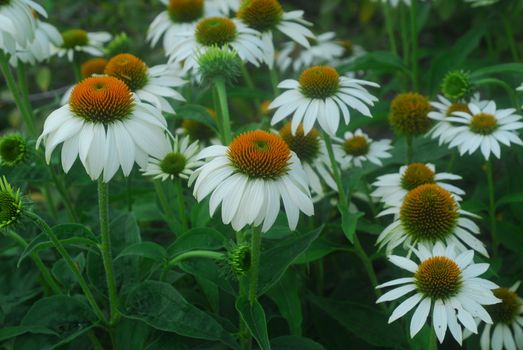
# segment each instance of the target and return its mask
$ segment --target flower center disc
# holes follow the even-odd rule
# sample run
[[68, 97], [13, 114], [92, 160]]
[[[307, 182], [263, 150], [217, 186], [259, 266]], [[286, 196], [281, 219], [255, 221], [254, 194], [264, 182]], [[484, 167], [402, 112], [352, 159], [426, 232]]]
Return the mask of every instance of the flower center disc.
[[323, 99], [332, 96], [338, 91], [339, 85], [339, 75], [335, 68], [327, 66], [314, 66], [303, 71], [300, 76], [299, 80], [301, 91], [306, 97], [311, 98]]
[[424, 164], [420, 163], [411, 163], [407, 168], [401, 178], [401, 184], [402, 188], [408, 191], [412, 190], [421, 185], [434, 183], [434, 178], [435, 174], [431, 169]]
[[502, 300], [501, 303], [494, 304], [487, 307], [487, 309], [492, 318], [495, 324], [499, 322], [509, 324], [509, 325], [515, 321], [518, 316], [520, 312], [521, 304], [517, 297], [516, 293], [513, 292], [506, 288], [499, 288], [493, 290], [494, 295], [498, 298]]
[[487, 135], [492, 133], [496, 130], [498, 126], [496, 117], [494, 115], [486, 113], [480, 113], [473, 116], [470, 122], [470, 130], [476, 134]]
[[389, 117], [389, 120], [392, 126], [400, 133], [411, 136], [421, 135], [428, 131], [431, 125], [431, 121], [428, 117], [428, 114], [431, 110], [431, 106], [427, 98], [417, 93], [403, 93], [396, 96], [391, 103], [391, 113]]
[[135, 56], [130, 54], [120, 54], [113, 57], [107, 64], [104, 72], [108, 75], [113, 76], [125, 82], [132, 91], [138, 90], [144, 87], [147, 83], [148, 77], [147, 73], [148, 69], [147, 65], [141, 60]]
[[275, 179], [287, 172], [291, 155], [289, 147], [281, 137], [259, 130], [244, 133], [235, 138], [229, 146], [228, 152], [228, 156], [234, 168], [252, 178]]
[[184, 155], [177, 152], [168, 153], [160, 163], [160, 167], [163, 172], [172, 175], [177, 175], [183, 171], [185, 167], [186, 163], [186, 159]]
[[250, 27], [259, 31], [264, 32], [275, 28], [281, 21], [283, 14], [283, 10], [281, 4], [276, 0], [244, 0], [237, 14], [240, 19]]
[[231, 42], [235, 39], [237, 31], [234, 22], [230, 19], [222, 17], [212, 17], [201, 20], [196, 27], [196, 39], [201, 45], [208, 46], [216, 45], [220, 47]]
[[400, 220], [407, 234], [416, 242], [420, 241], [433, 243], [443, 240], [451, 234], [456, 225], [459, 214], [457, 203], [448, 191], [435, 184], [424, 184], [408, 192], [403, 201], [400, 211]]
[[364, 136], [356, 135], [346, 140], [343, 145], [343, 148], [347, 154], [355, 157], [359, 156], [363, 156], [367, 154], [370, 146], [367, 140]]
[[74, 87], [69, 102], [71, 110], [75, 115], [91, 122], [108, 124], [112, 122], [126, 118], [131, 113], [134, 106], [134, 101], [130, 90], [124, 82], [114, 77], [91, 77], [83, 80]]
[[1, 162], [11, 166], [15, 165], [21, 161], [24, 157], [26, 152], [26, 144], [24, 140], [18, 135], [8, 135], [0, 139], [0, 158]]
[[71, 29], [61, 33], [63, 40], [63, 47], [67, 49], [71, 49], [77, 46], [86, 46], [88, 43], [88, 36], [86, 31], [81, 29]]
[[198, 19], [202, 17], [204, 12], [204, 0], [170, 0], [168, 6], [167, 10], [169, 15], [173, 22], [182, 23], [188, 23], [193, 22]]
[[461, 287], [461, 270], [457, 264], [452, 260], [443, 256], [436, 256], [427, 259], [420, 264], [415, 274], [415, 283], [419, 291], [424, 295], [434, 300], [439, 299], [445, 300], [457, 294]]
[[470, 114], [471, 113], [469, 109], [467, 104], [463, 103], [454, 103], [449, 106], [446, 114], [448, 116], [452, 115], [455, 112], [465, 112]]
[[306, 136], [304, 133], [303, 124], [300, 124], [295, 135], [292, 135], [291, 128], [291, 123], [288, 123], [279, 130], [280, 135], [287, 144], [291, 150], [295, 152], [300, 160], [303, 162], [311, 163], [318, 155], [320, 147], [319, 134], [317, 130], [313, 128]]
[[102, 58], [94, 58], [88, 60], [81, 65], [81, 73], [83, 78], [86, 78], [96, 74], [100, 75], [104, 73], [105, 68], [108, 62], [106, 59]]

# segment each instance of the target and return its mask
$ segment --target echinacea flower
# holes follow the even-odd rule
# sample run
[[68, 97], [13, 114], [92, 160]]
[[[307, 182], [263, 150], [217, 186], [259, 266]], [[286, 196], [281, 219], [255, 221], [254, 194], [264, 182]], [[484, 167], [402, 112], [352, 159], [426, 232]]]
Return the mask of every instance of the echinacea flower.
[[[404, 3], [407, 6], [411, 6], [411, 0], [373, 0], [374, 2], [378, 1], [385, 4], [386, 3], [392, 6], [393, 7], [397, 7], [400, 3]], [[415, 0], [418, 1], [425, 1], [423, 0]]]
[[96, 57], [98, 58], [93, 58], [89, 59], [82, 63], [80, 67], [80, 71], [82, 76], [82, 78], [87, 78], [92, 76], [93, 75], [103, 75], [108, 62], [108, 60], [104, 58]]
[[380, 247], [386, 246], [388, 253], [402, 244], [406, 247], [411, 246], [417, 243], [432, 244], [439, 242], [444, 242], [449, 245], [453, 245], [460, 251], [466, 250], [467, 246], [487, 257], [488, 253], [482, 242], [473, 235], [479, 235], [479, 227], [465, 215], [471, 217], [475, 215], [460, 208], [459, 203], [451, 193], [437, 184], [429, 183], [418, 186], [407, 193], [400, 205], [396, 205], [382, 211], [379, 216], [394, 214], [394, 220], [378, 237], [377, 242]]
[[47, 17], [47, 13], [41, 5], [31, 0], [5, 0], [0, 2], [0, 50], [10, 54], [15, 54], [17, 44], [25, 47], [28, 43], [33, 41], [35, 37], [35, 29], [36, 25], [33, 10], [43, 17]]
[[431, 128], [431, 121], [428, 116], [428, 114], [431, 110], [431, 106], [428, 99], [426, 97], [414, 92], [400, 93], [392, 100], [390, 108], [389, 122], [396, 133], [409, 137], [423, 135]]
[[161, 159], [166, 142], [167, 124], [164, 118], [157, 109], [136, 99], [125, 83], [114, 77], [103, 76], [86, 78], [75, 86], [68, 103], [51, 113], [46, 119], [43, 132], [37, 140], [37, 148], [42, 141], [45, 146], [45, 157], [48, 164], [55, 148], [62, 142], [61, 158], [63, 169], [67, 173], [78, 156], [87, 173], [93, 180], [98, 179], [103, 171], [103, 181], [108, 182], [121, 166], [125, 176], [129, 175], [135, 162], [144, 169], [147, 165], [148, 155]]
[[469, 96], [471, 92], [472, 87], [472, 83], [469, 76], [469, 73], [461, 70], [455, 70], [447, 73], [443, 79], [441, 85], [441, 90], [444, 96], [449, 99], [456, 101], [462, 100]]
[[507, 109], [497, 109], [494, 101], [490, 101], [483, 107], [473, 103], [469, 103], [468, 106], [470, 113], [459, 111], [453, 112], [452, 116], [448, 118], [449, 121], [458, 124], [448, 131], [448, 136], [451, 140], [448, 148], [457, 147], [461, 155], [467, 153], [472, 154], [479, 148], [485, 159], [488, 160], [491, 153], [499, 159], [501, 151], [500, 144], [501, 143], [509, 147], [511, 143], [523, 145], [523, 142], [518, 135], [516, 130], [523, 128], [523, 123], [520, 115], [515, 114], [516, 110], [511, 108]]
[[410, 311], [415, 308], [410, 324], [410, 337], [414, 337], [421, 329], [431, 313], [433, 327], [440, 344], [444, 340], [447, 328], [456, 341], [461, 345], [463, 337], [463, 327], [476, 334], [477, 327], [474, 317], [478, 317], [486, 323], [491, 324], [493, 320], [485, 309], [485, 305], [492, 305], [501, 301], [493, 295], [492, 291], [497, 285], [485, 279], [477, 277], [489, 270], [489, 263], [473, 263], [474, 251], [468, 250], [456, 254], [453, 244], [446, 247], [441, 243], [436, 243], [432, 249], [422, 244], [413, 250], [420, 262], [419, 264], [408, 258], [392, 255], [387, 258], [395, 265], [413, 274], [411, 277], [399, 278], [377, 286], [379, 288], [398, 286], [384, 294], [378, 299], [377, 303], [396, 300], [413, 292], [415, 292], [395, 308], [389, 319], [390, 323], [400, 318]]
[[161, 111], [173, 114], [175, 113], [167, 98], [181, 101], [186, 101], [183, 97], [175, 88], [182, 86], [187, 82], [180, 77], [179, 70], [175, 66], [167, 65], [160, 65], [149, 67], [141, 60], [134, 55], [125, 53], [126, 54], [119, 54], [110, 59], [106, 66], [104, 71], [107, 75], [115, 77], [125, 82], [132, 92], [142, 101], [152, 104]]
[[204, 148], [196, 158], [205, 160], [205, 164], [194, 172], [189, 179], [189, 185], [194, 184], [194, 195], [199, 202], [210, 195], [209, 210], [212, 216], [220, 204], [223, 224], [231, 223], [234, 230], [238, 231], [247, 225], [262, 226], [261, 231], [266, 232], [274, 223], [280, 210], [280, 199], [283, 203], [290, 229], [294, 230], [297, 225], [300, 211], [310, 216], [314, 214], [314, 209], [309, 190], [306, 175], [296, 154], [291, 151], [283, 139], [276, 135], [259, 130], [242, 133], [232, 141], [229, 146], [216, 145]]
[[53, 54], [53, 48], [63, 44], [63, 40], [59, 31], [52, 25], [36, 18], [35, 21], [35, 32], [34, 39], [25, 44], [26, 45], [17, 44], [16, 52], [11, 56], [10, 61], [11, 65], [16, 66], [17, 61], [33, 64], [36, 62], [41, 62], [49, 59]]
[[273, 33], [277, 30], [287, 36], [292, 40], [307, 48], [311, 47], [308, 40], [314, 38], [314, 35], [307, 27], [313, 24], [303, 19], [304, 12], [300, 10], [285, 12], [278, 0], [243, 0], [237, 13], [237, 17], [248, 26], [260, 32], [263, 43], [263, 61], [272, 69], [274, 62], [274, 52]]
[[336, 183], [331, 173], [331, 167], [326, 148], [324, 143], [320, 138], [319, 131], [313, 128], [307, 135], [304, 134], [303, 125], [300, 125], [294, 136], [291, 132], [291, 126], [288, 122], [280, 129], [279, 134], [287, 144], [291, 151], [295, 152], [300, 160], [307, 177], [311, 189], [319, 198], [323, 197], [324, 193], [322, 183], [324, 183], [331, 189], [337, 192], [337, 188]]
[[63, 44], [59, 47], [55, 48], [56, 52], [59, 57], [67, 56], [67, 59], [72, 62], [76, 52], [84, 52], [92, 56], [104, 56], [103, 46], [106, 42], [110, 41], [112, 36], [106, 32], [88, 32], [82, 29], [71, 29], [66, 31], [62, 32]]
[[424, 184], [436, 184], [453, 194], [456, 199], [460, 200], [459, 196], [466, 193], [459, 188], [443, 181], [452, 180], [460, 180], [461, 176], [445, 172], [436, 172], [435, 165], [428, 163], [411, 163], [400, 168], [398, 173], [382, 175], [372, 184], [377, 189], [370, 194], [377, 198], [387, 206], [400, 206], [404, 198], [408, 192]]
[[176, 63], [183, 62], [183, 68], [184, 72], [193, 71], [196, 75], [198, 66], [198, 61], [197, 57], [202, 55], [208, 50], [213, 47], [228, 48], [234, 49], [243, 62], [248, 62], [256, 66], [263, 60], [262, 43], [259, 32], [247, 26], [238, 20], [224, 17], [208, 17], [199, 21], [196, 25], [180, 31], [176, 33], [177, 40], [173, 45], [166, 49], [166, 53], [169, 58], [169, 62]]
[[523, 349], [523, 299], [515, 294], [521, 282], [517, 282], [509, 288], [498, 288], [493, 290], [494, 296], [500, 299], [501, 303], [494, 304], [487, 307], [487, 310], [493, 320], [493, 324], [486, 324], [482, 332], [480, 340], [481, 350], [503, 350], [501, 349], [512, 350]]
[[389, 158], [392, 156], [388, 151], [392, 148], [390, 139], [373, 140], [359, 128], [354, 133], [349, 131], [345, 133], [343, 139], [335, 139], [339, 144], [336, 151], [341, 167], [345, 170], [351, 167], [361, 167], [364, 162], [368, 161], [376, 165], [381, 166], [382, 164], [381, 159]]
[[15, 191], [13, 189], [5, 177], [1, 177], [0, 180], [0, 229], [5, 228], [9, 226], [15, 225], [20, 219], [22, 215], [23, 203], [19, 190]]
[[27, 142], [21, 135], [17, 134], [11, 134], [0, 137], [0, 164], [8, 167], [12, 167], [17, 165], [24, 161], [27, 157], [28, 151], [27, 146]]
[[317, 36], [313, 39], [311, 39], [310, 47], [304, 47], [293, 41], [287, 42], [282, 45], [282, 49], [277, 53], [276, 62], [279, 70], [283, 72], [290, 68], [295, 72], [298, 72], [310, 66], [325, 64], [331, 62], [335, 59], [339, 58], [344, 54], [345, 49], [335, 38], [336, 34], [333, 32], [327, 32]]
[[291, 126], [291, 132], [295, 133], [300, 123], [303, 123], [304, 133], [308, 134], [317, 120], [322, 129], [331, 136], [335, 136], [338, 129], [341, 115], [347, 125], [350, 120], [350, 113], [349, 108], [355, 109], [365, 116], [372, 117], [368, 105], [373, 106], [377, 98], [370, 94], [363, 86], [379, 87], [378, 84], [364, 80], [352, 79], [345, 76], [340, 76], [334, 68], [327, 66], [316, 66], [304, 70], [301, 74], [299, 80], [288, 79], [281, 82], [278, 87], [287, 90], [273, 100], [269, 108], [276, 110], [271, 122], [272, 126], [288, 117], [292, 117]]
[[500, 0], [464, 0], [465, 2], [470, 4], [472, 7], [489, 6], [494, 4], [498, 2]]
[[164, 181], [168, 179], [173, 180], [176, 178], [188, 179], [194, 170], [196, 168], [202, 165], [201, 161], [196, 160], [196, 156], [199, 152], [200, 148], [197, 140], [189, 145], [189, 137], [185, 136], [180, 141], [177, 136], [171, 141], [166, 142], [165, 145], [170, 146], [162, 150], [162, 156], [157, 158], [155, 157], [150, 157], [146, 168], [142, 170], [144, 176], [153, 176], [154, 179], [160, 179]]

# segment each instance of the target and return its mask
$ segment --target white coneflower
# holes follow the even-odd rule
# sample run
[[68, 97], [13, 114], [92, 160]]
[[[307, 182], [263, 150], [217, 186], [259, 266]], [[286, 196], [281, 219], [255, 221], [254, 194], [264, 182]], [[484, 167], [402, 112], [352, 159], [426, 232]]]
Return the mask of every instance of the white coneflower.
[[0, 2], [0, 50], [11, 54], [15, 54], [17, 44], [25, 47], [28, 43], [33, 41], [35, 37], [35, 29], [36, 25], [33, 10], [43, 17], [47, 17], [47, 13], [39, 4], [29, 0], [4, 0]]
[[180, 101], [186, 101], [183, 97], [175, 88], [182, 86], [187, 82], [180, 77], [180, 72], [175, 66], [169, 65], [160, 65], [149, 67], [141, 60], [137, 56], [125, 53], [119, 54], [110, 59], [106, 66], [104, 71], [107, 75], [115, 77], [125, 82], [132, 92], [134, 92], [140, 100], [147, 102], [155, 106], [162, 111], [174, 114], [174, 110], [170, 104], [168, 98]]
[[238, 231], [247, 225], [262, 226], [261, 232], [269, 230], [274, 223], [280, 210], [280, 201], [282, 201], [287, 217], [290, 229], [294, 230], [297, 226], [300, 210], [309, 216], [314, 214], [314, 209], [309, 190], [306, 175], [296, 154], [291, 151], [283, 139], [276, 135], [259, 130], [244, 133], [235, 138], [228, 147], [219, 145], [207, 147], [198, 155], [198, 159], [205, 159], [206, 163], [194, 172], [189, 179], [189, 184], [194, 184], [194, 195], [199, 202], [210, 194], [209, 209], [212, 216], [221, 203], [222, 222], [226, 224], [231, 223], [234, 230]]
[[[80, 69], [81, 77], [86, 78], [94, 76], [104, 75], [104, 71], [106, 66], [108, 62], [105, 58], [95, 57], [97, 58], [92, 58], [87, 60], [81, 64]], [[68, 103], [72, 92], [75, 86], [76, 85], [71, 85], [66, 91], [62, 97], [60, 101], [60, 105], [64, 105]]]
[[249, 28], [238, 20], [221, 17], [209, 17], [199, 21], [196, 25], [185, 30], [180, 30], [176, 35], [179, 39], [175, 44], [167, 49], [166, 53], [169, 57], [170, 62], [178, 63], [183, 62], [184, 71], [192, 70], [196, 75], [198, 72], [198, 61], [197, 57], [203, 54], [211, 47], [230, 48], [234, 49], [242, 61], [258, 66], [263, 58], [262, 43], [256, 30]]
[[270, 104], [269, 109], [277, 109], [270, 123], [273, 125], [292, 115], [291, 127], [294, 134], [299, 124], [303, 122], [305, 135], [309, 132], [317, 121], [322, 129], [331, 136], [335, 136], [339, 126], [341, 116], [347, 125], [350, 120], [350, 113], [349, 108], [354, 108], [365, 116], [372, 117], [368, 105], [373, 106], [377, 98], [369, 93], [363, 86], [365, 85], [379, 87], [376, 83], [362, 80], [352, 79], [345, 76], [340, 76], [334, 68], [327, 66], [316, 66], [304, 70], [301, 74], [299, 80], [288, 79], [281, 82], [278, 87], [286, 90]]
[[488, 253], [482, 242], [473, 235], [479, 235], [479, 227], [471, 220], [463, 216], [473, 216], [473, 214], [463, 210], [454, 196], [448, 191], [437, 184], [429, 183], [417, 187], [407, 193], [401, 204], [384, 210], [378, 216], [394, 214], [394, 222], [387, 226], [377, 239], [377, 243], [381, 246], [386, 246], [388, 253], [402, 244], [407, 247], [417, 243], [433, 244], [437, 242], [443, 242], [454, 245], [460, 251], [465, 250], [467, 246], [488, 257]]
[[446, 132], [450, 140], [449, 147], [457, 147], [461, 155], [467, 153], [471, 154], [479, 149], [487, 161], [492, 153], [500, 159], [501, 150], [500, 143], [504, 144], [508, 146], [512, 143], [523, 145], [523, 141], [519, 137], [516, 130], [523, 128], [523, 123], [520, 115], [515, 114], [515, 109], [497, 109], [494, 101], [489, 101], [483, 108], [474, 103], [468, 103], [469, 112], [454, 111], [452, 116], [448, 117], [448, 121], [459, 124]]
[[183, 32], [192, 27], [198, 20], [212, 16], [225, 15], [230, 11], [224, 12], [220, 12], [231, 5], [227, 2], [235, 0], [160, 0], [166, 6], [166, 10], [162, 12], [154, 19], [149, 28], [147, 34], [147, 39], [154, 47], [163, 35], [163, 46], [166, 53], [179, 40], [178, 33]]
[[449, 180], [459, 180], [462, 176], [444, 172], [436, 172], [435, 166], [429, 163], [425, 164], [421, 163], [411, 163], [400, 168], [398, 173], [382, 175], [372, 185], [377, 188], [371, 195], [377, 198], [387, 206], [400, 206], [406, 194], [410, 191], [421, 185], [428, 184], [436, 184], [440, 186], [453, 194], [456, 199], [461, 200], [459, 196], [465, 194], [463, 190], [453, 185], [443, 182]]
[[392, 148], [390, 139], [384, 139], [376, 141], [369, 138], [367, 134], [363, 133], [361, 129], [357, 129], [354, 133], [349, 131], [345, 133], [343, 139], [334, 139], [339, 143], [336, 153], [340, 160], [340, 164], [344, 170], [354, 166], [357, 167], [361, 167], [364, 162], [368, 161], [379, 166], [382, 165], [381, 159], [389, 158], [392, 156], [388, 151]]
[[293, 135], [291, 132], [291, 126], [289, 122], [280, 129], [279, 133], [289, 147], [291, 151], [295, 152], [300, 160], [309, 182], [312, 192], [316, 194], [318, 199], [323, 198], [324, 192], [322, 183], [324, 183], [332, 190], [337, 192], [337, 188], [336, 183], [331, 173], [331, 167], [324, 142], [320, 138], [319, 132], [314, 128], [305, 136], [302, 125], [299, 126], [297, 132]]
[[490, 324], [492, 320], [484, 306], [499, 303], [499, 299], [495, 297], [492, 291], [497, 285], [485, 279], [477, 277], [488, 270], [490, 264], [484, 263], [477, 264], [473, 263], [474, 253], [470, 249], [457, 255], [453, 245], [445, 246], [438, 242], [432, 249], [423, 245], [418, 245], [417, 249], [412, 249], [421, 263], [418, 264], [408, 258], [393, 255], [388, 257], [389, 261], [401, 268], [414, 274], [410, 277], [399, 278], [377, 286], [379, 288], [398, 286], [384, 294], [377, 301], [377, 303], [396, 300], [412, 292], [416, 293], [405, 300], [395, 308], [389, 319], [390, 323], [400, 318], [416, 307], [410, 323], [410, 337], [414, 337], [421, 329], [431, 313], [433, 328], [440, 343], [442, 343], [448, 329], [456, 341], [461, 345], [463, 337], [462, 326], [472, 332], [477, 334], [477, 327], [473, 317], [478, 317], [483, 321]]
[[333, 32], [326, 32], [315, 37], [315, 39], [311, 41], [311, 45], [308, 49], [302, 46], [293, 41], [287, 42], [282, 45], [282, 49], [278, 53], [276, 59], [276, 63], [279, 69], [283, 72], [290, 68], [295, 72], [298, 72], [308, 67], [315, 65], [319, 65], [331, 62], [335, 59], [339, 58], [344, 54], [345, 49], [335, 38], [336, 34]]
[[493, 320], [493, 324], [487, 324], [483, 329], [480, 340], [481, 350], [500, 350], [504, 349], [511, 350], [523, 349], [523, 299], [516, 294], [520, 282], [518, 281], [509, 288], [499, 288], [493, 290], [494, 295], [501, 300], [501, 303], [495, 304], [486, 308]]
[[195, 169], [203, 164], [202, 162], [197, 160], [196, 157], [200, 150], [197, 140], [189, 145], [189, 136], [184, 137], [180, 142], [177, 136], [173, 140], [165, 143], [166, 146], [172, 145], [161, 150], [162, 156], [157, 158], [155, 157], [150, 157], [146, 168], [141, 170], [145, 176], [152, 176], [156, 179], [160, 179], [163, 181], [169, 179], [173, 180], [177, 177], [185, 179], [188, 179]]
[[61, 155], [62, 165], [65, 172], [69, 171], [78, 156], [92, 180], [98, 179], [103, 171], [103, 181], [107, 183], [121, 166], [125, 176], [129, 175], [135, 162], [143, 168], [147, 167], [148, 155], [161, 159], [165, 147], [167, 124], [164, 118], [156, 108], [137, 101], [125, 83], [114, 77], [88, 77], [76, 85], [72, 91], [69, 103], [51, 113], [45, 122], [43, 132], [37, 141], [37, 146], [44, 141], [46, 162], [49, 162], [53, 151], [59, 144], [63, 143]]
[[272, 69], [274, 62], [274, 52], [273, 33], [277, 30], [287, 36], [292, 40], [307, 48], [311, 46], [310, 45], [307, 38], [314, 38], [314, 34], [306, 27], [313, 25], [303, 19], [304, 12], [299, 10], [288, 12], [284, 12], [279, 0], [244, 0], [241, 4], [237, 16], [241, 21], [251, 28], [255, 29], [261, 33], [262, 37], [264, 55], [262, 60]]
[[90, 32], [80, 29], [72, 29], [62, 32], [63, 43], [60, 47], [54, 48], [59, 57], [67, 56], [69, 61], [73, 61], [76, 52], [84, 52], [92, 56], [103, 56], [104, 54], [103, 48], [104, 44], [110, 41], [112, 36], [106, 32]]
[[464, 0], [465, 2], [470, 4], [472, 7], [489, 6], [494, 4], [498, 2], [500, 0]]
[[11, 65], [16, 66], [16, 62], [19, 61], [26, 63], [34, 64], [36, 62], [41, 62], [50, 58], [53, 54], [53, 47], [57, 47], [63, 45], [63, 40], [61, 34], [55, 27], [50, 24], [35, 18], [35, 36], [33, 40], [28, 42], [26, 45], [17, 44], [17, 48], [16, 53], [12, 55], [10, 61]]
[[[404, 3], [407, 6], [411, 6], [411, 0], [374, 0], [372, 1], [377, 2], [386, 3], [394, 7], [397, 7], [400, 3]], [[425, 1], [423, 0], [415, 0], [418, 1]]]

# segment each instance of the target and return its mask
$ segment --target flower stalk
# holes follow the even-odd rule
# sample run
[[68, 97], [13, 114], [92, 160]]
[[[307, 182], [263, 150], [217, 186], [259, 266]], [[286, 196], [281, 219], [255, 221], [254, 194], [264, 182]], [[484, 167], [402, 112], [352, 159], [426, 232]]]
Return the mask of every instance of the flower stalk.
[[227, 145], [231, 142], [232, 138], [229, 109], [227, 99], [227, 94], [226, 89], [225, 80], [221, 78], [218, 78], [214, 80], [215, 89], [217, 94], [219, 109], [218, 118], [221, 125], [221, 140], [224, 145]]

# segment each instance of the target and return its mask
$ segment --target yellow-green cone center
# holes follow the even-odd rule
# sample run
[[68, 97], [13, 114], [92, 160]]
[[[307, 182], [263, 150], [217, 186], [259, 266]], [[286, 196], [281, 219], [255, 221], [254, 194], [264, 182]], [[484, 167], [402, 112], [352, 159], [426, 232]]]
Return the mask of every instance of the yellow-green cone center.
[[71, 49], [78, 46], [86, 46], [88, 43], [88, 36], [86, 31], [81, 29], [73, 29], [62, 32], [63, 44], [62, 46], [66, 49]]
[[184, 169], [186, 164], [186, 159], [184, 155], [180, 153], [176, 152], [171, 152], [166, 155], [160, 162], [160, 168], [164, 173], [172, 175], [177, 175], [181, 173]]
[[391, 103], [391, 111], [389, 117], [389, 121], [397, 133], [409, 136], [417, 136], [425, 133], [431, 128], [431, 121], [428, 117], [428, 114], [431, 110], [431, 106], [427, 98], [417, 93], [408, 92], [410, 93], [403, 93], [396, 96]]
[[509, 325], [513, 323], [519, 315], [521, 307], [521, 303], [515, 293], [506, 288], [499, 288], [492, 291], [497, 298], [501, 299], [501, 303], [499, 303], [487, 306], [487, 310], [490, 315], [495, 323], [504, 323]]
[[421, 185], [426, 184], [434, 183], [434, 179], [435, 175], [433, 171], [429, 167], [424, 164], [420, 163], [411, 163], [407, 168], [401, 178], [401, 184], [402, 188], [408, 191], [412, 190]]
[[190, 23], [195, 21], [203, 16], [204, 10], [204, 0], [170, 0], [168, 6], [167, 10], [170, 17], [173, 22], [180, 23]]
[[449, 99], [458, 100], [463, 98], [470, 92], [471, 84], [468, 77], [464, 72], [458, 71], [454, 71], [448, 73], [443, 80], [441, 88], [444, 95]]
[[116, 77], [124, 82], [132, 91], [136, 91], [142, 88], [147, 84], [148, 78], [148, 67], [142, 60], [131, 54], [118, 54], [109, 60], [105, 69], [105, 74]]
[[21, 162], [24, 158], [26, 154], [26, 142], [21, 136], [17, 135], [8, 135], [0, 138], [0, 163], [9, 166], [13, 166]]
[[259, 31], [263, 32], [274, 29], [281, 21], [283, 14], [283, 10], [281, 4], [276, 0], [244, 0], [241, 5], [237, 15], [242, 21], [250, 27]]
[[463, 112], [470, 113], [470, 111], [467, 104], [456, 102], [458, 103], [454, 103], [449, 106], [447, 112], [447, 116], [449, 116], [453, 114], [455, 112]]
[[469, 126], [471, 131], [477, 134], [488, 135], [494, 132], [498, 128], [497, 121], [496, 117], [494, 115], [486, 113], [480, 113], [473, 116], [470, 122]]
[[291, 123], [288, 123], [279, 130], [280, 135], [287, 144], [291, 150], [295, 152], [299, 159], [303, 162], [311, 163], [318, 156], [320, 148], [319, 135], [318, 131], [314, 128], [305, 136], [303, 126], [301, 123], [296, 131], [296, 135], [292, 135], [291, 128]]
[[224, 17], [212, 17], [201, 20], [196, 27], [196, 40], [202, 45], [207, 46], [211, 46], [215, 45], [220, 47], [226, 44], [233, 42], [237, 33], [236, 26], [232, 20]]
[[442, 241], [451, 235], [457, 223], [459, 215], [459, 209], [456, 201], [448, 191], [435, 184], [424, 184], [408, 192], [403, 201], [400, 211], [400, 220], [403, 227], [408, 236], [415, 242], [425, 242], [434, 243], [438, 241]]
[[462, 285], [461, 274], [461, 270], [457, 264], [452, 260], [443, 256], [436, 256], [427, 259], [420, 264], [415, 274], [415, 283], [419, 291], [425, 296], [435, 300], [440, 299], [445, 300], [457, 295]]
[[248, 272], [250, 268], [251, 264], [251, 250], [249, 244], [241, 244], [236, 246], [235, 246], [228, 252], [227, 257], [227, 262], [229, 267], [236, 276], [242, 276]]
[[343, 148], [346, 153], [354, 157], [363, 156], [368, 154], [370, 146], [368, 142], [366, 137], [359, 135], [354, 135], [353, 137], [346, 139], [343, 144]]
[[314, 66], [303, 71], [300, 76], [299, 80], [301, 92], [307, 97], [313, 99], [324, 99], [333, 95], [339, 90], [339, 75], [335, 68], [327, 66]]

